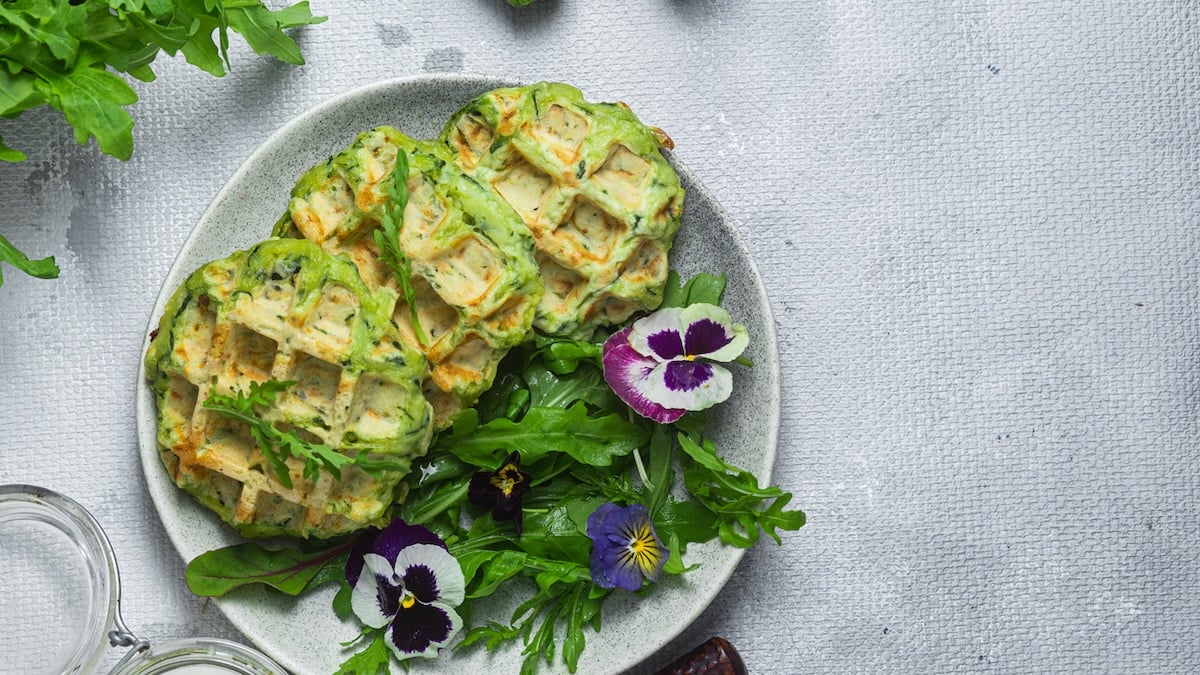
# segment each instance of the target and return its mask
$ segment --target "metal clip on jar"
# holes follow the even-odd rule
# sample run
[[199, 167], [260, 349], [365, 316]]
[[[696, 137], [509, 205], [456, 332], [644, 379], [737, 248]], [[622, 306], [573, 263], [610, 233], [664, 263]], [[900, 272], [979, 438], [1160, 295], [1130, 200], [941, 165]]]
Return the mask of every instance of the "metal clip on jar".
[[[268, 657], [248, 647], [222, 639], [194, 638], [155, 645], [131, 631], [120, 616], [120, 575], [110, 541], [95, 518], [77, 502], [52, 490], [28, 485], [2, 485], [0, 495], [0, 579], [8, 580], [0, 594], [0, 613], [10, 621], [5, 640], [0, 643], [0, 671], [27, 673], [94, 673], [107, 647], [130, 649], [111, 671], [109, 675], [286, 675], [286, 671]], [[14, 596], [13, 587], [23, 589]]]

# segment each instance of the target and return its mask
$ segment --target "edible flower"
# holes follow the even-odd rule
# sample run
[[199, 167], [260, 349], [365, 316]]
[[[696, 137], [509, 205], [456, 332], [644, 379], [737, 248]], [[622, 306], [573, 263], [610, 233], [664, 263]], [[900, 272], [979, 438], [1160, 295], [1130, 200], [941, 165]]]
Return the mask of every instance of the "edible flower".
[[462, 620], [453, 608], [463, 601], [465, 594], [465, 580], [460, 566], [439, 537], [425, 527], [409, 524], [397, 517], [373, 539], [366, 536], [352, 552], [347, 563], [346, 578], [352, 588], [351, 607], [360, 620], [371, 628], [386, 629], [386, 643], [397, 659], [404, 660], [415, 656], [434, 657], [462, 628]]
[[520, 536], [522, 529], [522, 497], [529, 492], [531, 475], [519, 469], [520, 456], [518, 451], [513, 451], [498, 469], [492, 472], [482, 471], [473, 474], [468, 489], [468, 498], [471, 503], [484, 508], [491, 508], [492, 517], [497, 520], [513, 520], [516, 533]]
[[669, 554], [655, 532], [646, 507], [638, 503], [622, 508], [610, 502], [598, 507], [588, 518], [587, 533], [593, 543], [590, 561], [590, 571], [593, 582], [599, 587], [608, 589], [619, 587], [632, 592], [641, 588], [643, 577], [656, 583]]
[[642, 318], [614, 334], [605, 343], [602, 357], [604, 378], [614, 392], [638, 414], [664, 424], [676, 421], [687, 411], [704, 410], [727, 399], [732, 391], [732, 376], [729, 371], [713, 362], [729, 362], [739, 357], [750, 341], [743, 325], [734, 323], [726, 311], [714, 305], [699, 303], [682, 308], [665, 308]]

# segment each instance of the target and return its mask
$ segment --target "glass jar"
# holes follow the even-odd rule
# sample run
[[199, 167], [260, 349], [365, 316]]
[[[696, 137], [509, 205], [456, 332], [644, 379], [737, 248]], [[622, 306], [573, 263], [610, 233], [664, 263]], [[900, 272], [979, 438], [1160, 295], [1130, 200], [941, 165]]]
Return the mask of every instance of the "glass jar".
[[111, 671], [109, 675], [286, 675], [286, 671], [271, 659], [249, 647], [221, 639], [193, 638], [156, 645], [130, 631], [120, 615], [120, 578], [115, 556], [106, 534], [92, 515], [74, 500], [46, 488], [19, 484], [0, 486], [0, 579], [6, 580], [0, 592], [0, 616], [22, 618], [8, 623], [5, 640], [0, 641], [0, 661], [5, 672], [34, 673], [93, 673], [108, 647], [126, 647], [130, 650]]

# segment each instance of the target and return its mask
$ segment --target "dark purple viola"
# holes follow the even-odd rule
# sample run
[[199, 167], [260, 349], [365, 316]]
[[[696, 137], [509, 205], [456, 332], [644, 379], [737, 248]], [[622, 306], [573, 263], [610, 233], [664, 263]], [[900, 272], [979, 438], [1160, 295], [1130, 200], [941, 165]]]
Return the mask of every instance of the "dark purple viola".
[[468, 496], [470, 502], [483, 508], [490, 508], [493, 517], [497, 520], [512, 520], [517, 534], [522, 532], [522, 502], [524, 495], [529, 492], [531, 475], [519, 469], [520, 457], [519, 452], [514, 451], [496, 471], [483, 471], [474, 473], [470, 481]]
[[704, 410], [727, 399], [732, 392], [732, 377], [728, 370], [714, 362], [729, 362], [739, 357], [750, 341], [743, 325], [734, 323], [726, 311], [711, 304], [695, 304], [684, 308], [667, 308], [646, 316], [610, 337], [603, 349], [603, 369], [605, 379], [617, 395], [639, 414], [661, 423], [675, 422], [688, 410]]
[[611, 589], [618, 587], [631, 591], [640, 590], [644, 578], [656, 583], [669, 554], [655, 532], [646, 507], [640, 503], [622, 508], [610, 502], [598, 507], [588, 518], [587, 533], [593, 543], [590, 561], [590, 569], [592, 580], [598, 587]]
[[434, 657], [462, 628], [462, 620], [453, 608], [464, 600], [465, 582], [460, 565], [437, 535], [422, 526], [410, 525], [397, 518], [374, 537], [365, 536], [352, 552], [347, 562], [346, 577], [352, 587], [351, 604], [354, 612], [365, 625], [378, 629], [386, 628], [387, 645], [400, 661], [417, 656]]

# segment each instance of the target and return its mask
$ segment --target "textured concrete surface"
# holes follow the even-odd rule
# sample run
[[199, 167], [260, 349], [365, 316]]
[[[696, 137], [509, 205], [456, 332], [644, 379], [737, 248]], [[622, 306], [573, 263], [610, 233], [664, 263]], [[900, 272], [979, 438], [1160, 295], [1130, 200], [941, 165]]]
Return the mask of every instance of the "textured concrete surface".
[[810, 515], [805, 529], [749, 552], [732, 581], [696, 623], [644, 665], [650, 670], [716, 633], [737, 645], [752, 672], [1193, 672], [1200, 668], [1200, 582], [1197, 271], [1200, 15], [1185, 3], [1061, 2], [632, 0], [620, 3], [545, 0], [519, 11], [498, 0], [314, 3], [331, 20], [297, 34], [309, 63], [299, 69], [258, 58], [238, 44], [231, 75], [216, 80], [169, 59], [158, 63], [159, 81], [139, 85], [135, 155], [125, 164], [75, 144], [64, 121], [45, 109], [0, 122], [4, 142], [30, 151], [27, 162], [0, 167], [1, 233], [33, 255], [56, 255], [63, 274], [57, 281], [32, 280], [7, 269], [0, 299], [0, 482], [37, 482], [76, 497], [106, 525], [123, 565], [125, 619], [151, 638], [236, 634], [215, 609], [186, 592], [179, 557], [167, 542], [138, 468], [132, 403], [140, 346], [163, 275], [209, 200], [252, 149], [293, 115], [346, 89], [386, 77], [427, 72], [464, 72], [572, 82], [594, 99], [621, 99], [675, 139], [676, 154], [735, 219], [758, 264], [775, 309], [783, 364], [783, 419], [775, 478]]

